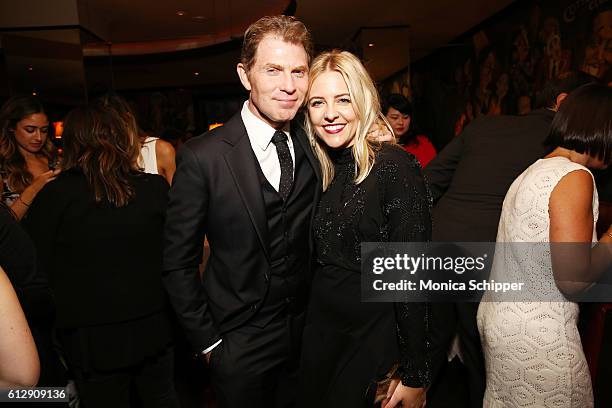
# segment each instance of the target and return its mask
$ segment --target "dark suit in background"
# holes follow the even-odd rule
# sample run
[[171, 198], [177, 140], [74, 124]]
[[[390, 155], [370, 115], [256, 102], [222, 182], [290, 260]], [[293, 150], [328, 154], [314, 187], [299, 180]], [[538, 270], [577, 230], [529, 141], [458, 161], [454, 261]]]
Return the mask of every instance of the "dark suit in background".
[[[200, 353], [221, 339], [221, 343], [213, 349], [209, 362], [214, 387], [220, 406], [283, 406], [291, 403], [294, 390], [290, 384], [296, 375], [304, 308], [310, 282], [312, 242], [310, 232], [314, 206], [320, 193], [318, 167], [304, 133], [297, 124], [292, 127], [291, 137], [295, 154], [294, 186], [285, 202], [263, 174], [252, 147], [242, 118], [238, 113], [223, 126], [191, 140], [179, 150], [168, 212], [164, 255], [165, 283], [176, 312], [195, 351]], [[201, 281], [198, 274], [204, 235], [208, 237], [211, 253]]]
[[[484, 117], [473, 122], [458, 136], [452, 140], [424, 170], [430, 185], [435, 204], [433, 212], [433, 240], [440, 242], [495, 242], [503, 201], [507, 191], [514, 179], [530, 165], [547, 153], [543, 143], [547, 136], [555, 112], [548, 109], [540, 109], [523, 116], [504, 116]], [[462, 380], [467, 382], [469, 394], [464, 406], [452, 396], [453, 406], [481, 407], [485, 386], [484, 362], [476, 322], [477, 303], [437, 303], [432, 306], [432, 318], [431, 331], [433, 347], [433, 385], [428, 397], [428, 406], [448, 406], [440, 400], [451, 382], [456, 382], [459, 378], [445, 378], [448, 346], [458, 332], [465, 373]]]

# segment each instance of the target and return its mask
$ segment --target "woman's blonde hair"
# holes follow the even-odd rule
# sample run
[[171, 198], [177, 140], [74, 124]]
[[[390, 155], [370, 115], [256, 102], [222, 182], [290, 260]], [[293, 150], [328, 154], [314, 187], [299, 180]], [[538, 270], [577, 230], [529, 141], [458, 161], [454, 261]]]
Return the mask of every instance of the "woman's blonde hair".
[[[307, 107], [312, 85], [322, 73], [333, 71], [341, 74], [348, 88], [352, 106], [357, 118], [357, 124], [352, 149], [355, 165], [355, 174], [354, 183], [359, 184], [368, 176], [374, 164], [375, 152], [380, 146], [378, 143], [368, 140], [368, 133], [375, 124], [382, 123], [392, 132], [391, 128], [381, 112], [380, 101], [376, 87], [366, 69], [357, 57], [348, 51], [332, 50], [321, 53], [315, 58], [310, 68], [309, 75], [309, 87], [305, 103]], [[327, 190], [334, 177], [334, 166], [328, 154], [326, 144], [317, 137], [309, 116], [308, 109], [305, 109], [305, 129], [308, 135], [310, 143], [321, 166], [323, 192]]]

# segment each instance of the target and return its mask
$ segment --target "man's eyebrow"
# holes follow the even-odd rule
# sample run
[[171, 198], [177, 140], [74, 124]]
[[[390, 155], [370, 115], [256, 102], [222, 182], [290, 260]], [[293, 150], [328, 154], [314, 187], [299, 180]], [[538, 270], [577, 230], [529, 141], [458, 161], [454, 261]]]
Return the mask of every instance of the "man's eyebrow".
[[272, 68], [282, 70], [282, 66], [277, 64], [271, 63], [266, 63], [264, 66], [265, 69], [270, 68]]
[[301, 66], [294, 67], [292, 70], [295, 71], [308, 71], [308, 66], [301, 65]]

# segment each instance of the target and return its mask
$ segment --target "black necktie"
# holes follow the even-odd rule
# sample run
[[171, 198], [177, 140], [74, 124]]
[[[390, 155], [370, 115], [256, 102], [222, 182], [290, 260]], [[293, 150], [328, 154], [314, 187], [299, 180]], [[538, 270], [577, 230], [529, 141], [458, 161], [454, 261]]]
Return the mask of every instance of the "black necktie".
[[293, 162], [287, 141], [287, 135], [281, 131], [275, 131], [272, 141], [276, 147], [278, 157], [280, 165], [281, 173], [279, 188], [278, 192], [284, 201], [286, 201], [289, 195], [293, 181]]

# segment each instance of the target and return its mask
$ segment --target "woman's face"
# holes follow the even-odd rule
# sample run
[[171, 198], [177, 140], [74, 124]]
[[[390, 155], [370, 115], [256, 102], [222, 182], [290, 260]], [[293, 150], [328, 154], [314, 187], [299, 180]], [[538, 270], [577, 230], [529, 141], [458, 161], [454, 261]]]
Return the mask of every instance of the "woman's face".
[[411, 121], [411, 117], [399, 111], [392, 107], [389, 107], [386, 117], [390, 124], [397, 139], [404, 135], [408, 131]]
[[15, 139], [19, 149], [22, 153], [26, 152], [34, 154], [40, 152], [47, 140], [49, 129], [49, 123], [47, 117], [44, 113], [35, 113], [21, 119], [16, 125], [15, 130], [14, 128]]
[[309, 119], [318, 137], [328, 146], [333, 149], [345, 148], [353, 145], [358, 121], [356, 114], [354, 110], [348, 88], [341, 74], [335, 71], [327, 71], [316, 78], [312, 84], [309, 93], [308, 105]]

